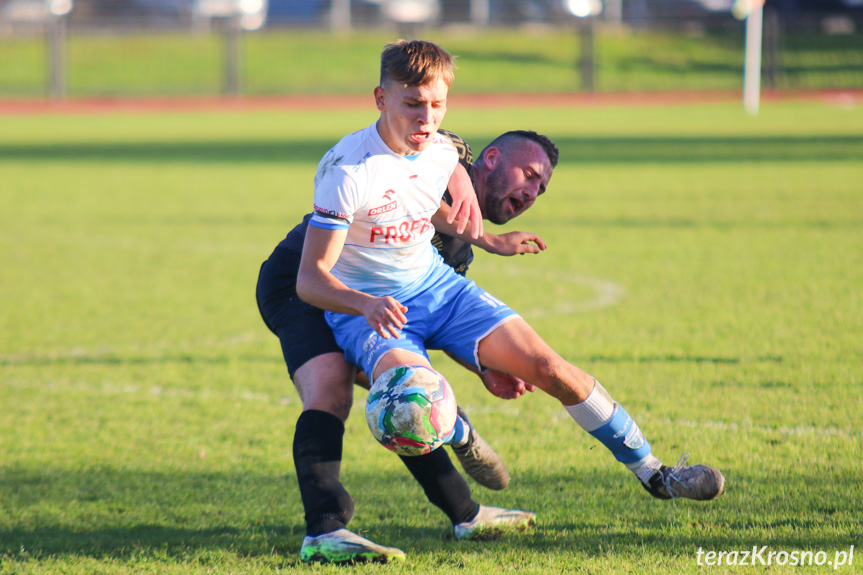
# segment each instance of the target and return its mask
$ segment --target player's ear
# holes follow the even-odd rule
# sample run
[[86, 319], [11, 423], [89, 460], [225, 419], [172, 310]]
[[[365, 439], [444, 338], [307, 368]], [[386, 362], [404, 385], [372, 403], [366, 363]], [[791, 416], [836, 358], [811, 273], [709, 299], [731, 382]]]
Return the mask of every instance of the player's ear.
[[380, 111], [383, 111], [385, 107], [385, 99], [386, 93], [385, 89], [381, 86], [377, 86], [374, 90], [374, 95], [377, 109]]
[[484, 162], [487, 168], [491, 170], [500, 162], [501, 158], [500, 150], [493, 146], [488, 148], [487, 148], [484, 154]]

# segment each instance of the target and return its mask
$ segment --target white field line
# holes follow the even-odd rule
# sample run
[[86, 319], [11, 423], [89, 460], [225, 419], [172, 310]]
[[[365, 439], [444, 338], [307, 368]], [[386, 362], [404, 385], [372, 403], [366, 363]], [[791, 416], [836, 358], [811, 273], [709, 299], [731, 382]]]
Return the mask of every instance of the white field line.
[[684, 427], [702, 430], [714, 430], [733, 434], [738, 433], [778, 434], [790, 436], [840, 437], [851, 439], [863, 439], [863, 429], [842, 429], [831, 426], [800, 425], [775, 427], [754, 425], [750, 422], [741, 423], [704, 420], [674, 419], [650, 419], [651, 424], [655, 423], [660, 425], [674, 427]]
[[17, 389], [35, 389], [54, 392], [59, 394], [68, 393], [111, 397], [112, 396], [146, 396], [171, 399], [197, 399], [201, 401], [238, 401], [286, 405], [300, 402], [298, 397], [278, 396], [264, 392], [245, 389], [225, 390], [217, 390], [210, 388], [195, 388], [154, 385], [140, 385], [132, 383], [110, 383], [94, 384], [82, 382], [71, 382], [27, 380], [0, 381], [0, 386]]
[[231, 335], [221, 339], [207, 339], [175, 343], [169, 343], [131, 344], [120, 346], [99, 345], [94, 347], [76, 347], [47, 351], [5, 355], [0, 355], [0, 364], [11, 365], [43, 361], [47, 362], [66, 359], [103, 359], [129, 353], [143, 353], [167, 351], [180, 351], [185, 352], [202, 348], [214, 348], [263, 342], [264, 340], [260, 335], [248, 333]]
[[[131, 383], [108, 383], [98, 384], [74, 382], [6, 380], [0, 382], [0, 386], [19, 389], [36, 389], [61, 393], [67, 392], [101, 396], [149, 396], [170, 399], [197, 399], [201, 401], [239, 401], [283, 405], [301, 404], [297, 395], [285, 396], [245, 389], [219, 390], [208, 388], [191, 388], [155, 385], [142, 385]], [[641, 426], [648, 428], [656, 426], [688, 428], [702, 431], [708, 430], [729, 435], [750, 434], [774, 436], [778, 434], [793, 437], [833, 437], [855, 440], [863, 440], [863, 429], [844, 429], [831, 426], [802, 425], [773, 427], [744, 422], [729, 422], [710, 420], [697, 420], [682, 418], [653, 418], [649, 416], [640, 418]], [[528, 408], [526, 404], [520, 407], [509, 402], [497, 402], [492, 404], [468, 406], [470, 413], [503, 413], [516, 418]], [[576, 426], [567, 413], [557, 413], [550, 418], [551, 423]], [[354, 401], [353, 410], [364, 410], [364, 401]]]
[[[546, 292], [543, 296], [548, 302], [545, 306], [515, 310], [524, 317], [531, 318], [565, 315], [590, 311], [615, 305], [623, 298], [625, 293], [622, 287], [608, 280], [560, 270], [551, 270], [531, 275], [532, 278], [553, 282], [558, 286], [562, 287], [567, 284], [587, 286], [593, 289], [595, 293], [592, 297], [581, 301], [568, 299], [565, 287], [562, 293]], [[497, 273], [504, 274], [524, 279], [524, 272], [512, 266], [498, 268]], [[494, 295], [493, 283], [490, 291]]]
[[560, 282], [584, 285], [592, 287], [596, 292], [593, 298], [582, 301], [557, 301], [546, 307], [527, 309], [523, 315], [527, 317], [534, 317], [555, 316], [585, 312], [612, 306], [616, 304], [623, 298], [624, 290], [618, 285], [608, 281], [597, 278], [575, 274], [561, 274], [555, 278]]
[[[863, 439], [863, 429], [839, 428], [832, 426], [805, 425], [779, 426], [756, 425], [751, 422], [729, 422], [710, 420], [697, 420], [682, 418], [654, 418], [650, 416], [638, 417], [639, 425], [644, 429], [660, 426], [665, 427], [682, 427], [704, 431], [708, 430], [728, 435], [753, 434], [773, 436], [777, 434], [793, 437], [836, 437], [846, 439], [859, 440]], [[515, 421], [529, 409], [526, 404], [520, 407], [510, 402], [481, 405], [468, 405], [464, 407], [471, 413], [502, 413]], [[569, 415], [562, 410], [550, 417], [550, 423], [565, 425], [576, 425]]]
[[[160, 253], [164, 251], [164, 247], [137, 236], [107, 235], [90, 232], [86, 235], [77, 235], [66, 232], [55, 232], [43, 229], [39, 238], [28, 238], [29, 243], [40, 243], [48, 245], [56, 244], [58, 239], [62, 237], [62, 244], [68, 246], [72, 245], [87, 249], [133, 251], [143, 253]], [[171, 252], [178, 252], [212, 254], [244, 255], [257, 256], [260, 260], [256, 265], [260, 264], [269, 254], [273, 247], [262, 247], [258, 244], [233, 242], [220, 244], [190, 240], [181, 240], [171, 246]], [[10, 235], [7, 240], [0, 234], [0, 241], [11, 243], [15, 239]]]
[[[0, 355], [0, 364], [12, 365], [36, 361], [48, 361], [62, 359], [88, 358], [97, 359], [132, 352], [151, 352], [171, 350], [189, 351], [198, 348], [208, 348], [255, 343], [264, 341], [260, 335], [247, 334], [238, 334], [217, 340], [212, 339], [174, 344], [160, 344], [156, 343], [143, 345], [132, 344], [121, 346], [76, 347], [58, 350], [21, 354]], [[615, 305], [624, 297], [624, 290], [618, 284], [602, 279], [568, 272], [552, 271], [542, 273], [539, 277], [562, 284], [580, 285], [592, 287], [596, 293], [593, 297], [580, 301], [567, 301], [565, 292], [557, 295], [556, 300], [545, 306], [523, 310], [515, 310], [525, 317], [532, 318], [564, 315], [585, 312]], [[503, 273], [519, 277], [518, 270], [509, 267]]]
[[[37, 389], [61, 393], [66, 392], [105, 396], [140, 395], [169, 398], [196, 398], [202, 400], [221, 400], [259, 402], [286, 405], [297, 402], [299, 398], [271, 395], [266, 393], [243, 389], [226, 391], [206, 388], [182, 388], [157, 385], [148, 386], [131, 383], [110, 383], [96, 384], [77, 382], [68, 382], [29, 380], [0, 380], [0, 385], [11, 388], [26, 389]], [[177, 343], [134, 344], [123, 346], [100, 346], [92, 348], [77, 347], [36, 354], [23, 354], [0, 356], [0, 363], [12, 365], [37, 361], [49, 361], [61, 359], [98, 359], [112, 357], [132, 352], [187, 351], [204, 348], [215, 348], [261, 342], [265, 340], [258, 335], [245, 333], [232, 335], [221, 339], [209, 339]]]

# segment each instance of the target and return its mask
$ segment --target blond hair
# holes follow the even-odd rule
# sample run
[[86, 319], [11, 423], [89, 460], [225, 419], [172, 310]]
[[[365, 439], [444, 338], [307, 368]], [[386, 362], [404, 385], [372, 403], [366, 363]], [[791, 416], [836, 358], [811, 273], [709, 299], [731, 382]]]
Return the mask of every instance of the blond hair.
[[424, 86], [438, 79], [442, 79], [451, 88], [454, 78], [454, 58], [439, 46], [431, 42], [417, 40], [409, 41], [403, 39], [386, 45], [381, 55], [380, 86], [390, 81], [399, 83], [408, 86]]

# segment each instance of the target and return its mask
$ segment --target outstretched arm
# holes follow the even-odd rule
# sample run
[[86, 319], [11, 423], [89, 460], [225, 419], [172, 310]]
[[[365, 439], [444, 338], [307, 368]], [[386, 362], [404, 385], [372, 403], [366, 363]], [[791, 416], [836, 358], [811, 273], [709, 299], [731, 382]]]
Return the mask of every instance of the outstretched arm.
[[375, 297], [350, 288], [334, 276], [331, 271], [342, 251], [348, 230], [328, 230], [309, 225], [307, 232], [297, 280], [297, 293], [303, 301], [320, 308], [335, 312], [353, 315], [362, 315], [373, 329], [380, 335], [388, 340], [391, 336], [399, 339], [398, 330], [402, 329], [406, 320], [404, 313], [408, 310], [392, 297]]
[[546, 244], [538, 234], [518, 231], [509, 232], [499, 235], [485, 232], [482, 237], [474, 238], [463, 231], [459, 231], [457, 227], [450, 219], [451, 209], [446, 203], [442, 201], [440, 209], [432, 216], [432, 222], [438, 232], [460, 239], [485, 250], [492, 254], [508, 256], [529, 253], [538, 253], [548, 248]]

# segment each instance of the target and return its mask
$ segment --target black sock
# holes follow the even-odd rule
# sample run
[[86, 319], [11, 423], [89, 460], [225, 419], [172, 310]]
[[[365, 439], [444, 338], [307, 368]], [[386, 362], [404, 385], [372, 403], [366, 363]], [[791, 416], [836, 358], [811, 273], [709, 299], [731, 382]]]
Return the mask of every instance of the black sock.
[[302, 413], [296, 424], [293, 446], [293, 456], [302, 500], [305, 512], [307, 534], [313, 536], [333, 531], [345, 527], [352, 517], [354, 509], [353, 500], [340, 481], [340, 466], [342, 455], [344, 424], [338, 417], [322, 411], [310, 410]]
[[421, 456], [405, 457], [400, 457], [409, 470], [423, 488], [430, 502], [442, 510], [454, 525], [463, 522], [473, 519], [479, 511], [479, 505], [471, 498], [469, 485], [454, 467], [443, 447], [440, 447], [429, 453]]

